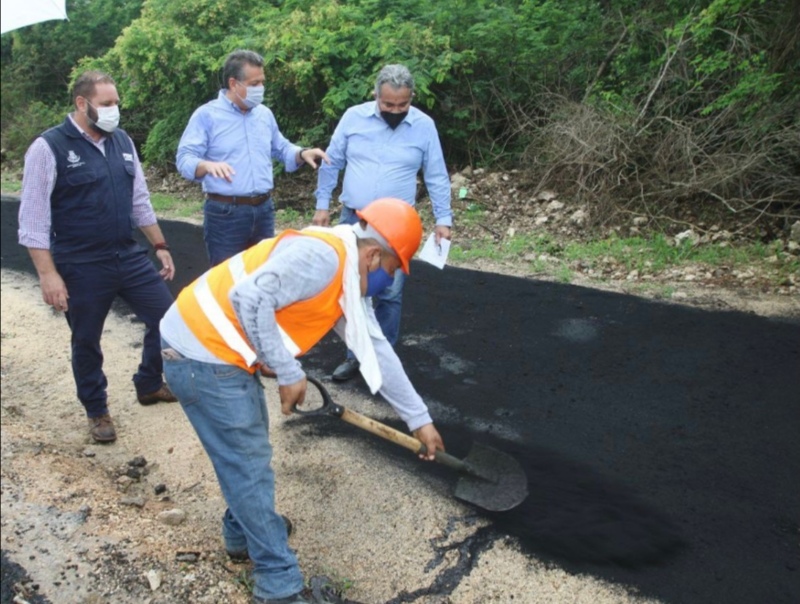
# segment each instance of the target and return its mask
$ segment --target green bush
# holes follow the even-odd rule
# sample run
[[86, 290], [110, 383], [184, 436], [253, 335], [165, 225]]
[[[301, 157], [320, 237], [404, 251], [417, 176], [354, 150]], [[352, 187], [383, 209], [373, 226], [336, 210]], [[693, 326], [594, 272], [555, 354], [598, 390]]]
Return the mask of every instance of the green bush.
[[20, 108], [9, 120], [6, 127], [2, 131], [2, 147], [8, 160], [21, 162], [27, 149], [37, 136], [49, 128], [62, 122], [70, 111], [70, 107], [49, 106], [39, 101], [34, 101]]
[[142, 147], [142, 155], [148, 163], [158, 166], [174, 166], [177, 149], [177, 144], [191, 114], [177, 113], [177, 112], [155, 122], [150, 130]]
[[597, 203], [595, 219], [602, 221], [606, 207], [635, 202], [651, 214], [681, 204], [716, 204], [723, 211], [784, 215], [800, 199], [797, 108], [800, 104], [800, 51], [796, 42], [800, 13], [792, 3], [760, 0], [605, 0], [440, 0], [275, 0], [255, 3], [238, 0], [70, 0], [71, 22], [34, 26], [2, 37], [2, 126], [8, 153], [24, 153], [18, 131], [7, 137], [10, 123], [23, 125], [20, 115], [43, 120], [42, 109], [31, 107], [33, 98], [52, 108], [65, 103], [70, 67], [106, 69], [117, 80], [123, 104], [123, 125], [140, 147], [145, 162], [171, 168], [177, 142], [192, 110], [217, 95], [223, 58], [232, 50], [246, 47], [266, 56], [267, 100], [286, 136], [297, 143], [324, 146], [345, 108], [371, 98], [374, 76], [384, 63], [407, 63], [417, 81], [416, 104], [436, 119], [448, 163], [455, 168], [467, 164], [494, 167], [521, 166], [535, 186], [558, 186], [561, 193]]
[[2, 85], [2, 119], [0, 124], [3, 148], [8, 159], [20, 159], [35, 136], [44, 130], [61, 122], [71, 109], [70, 87], [76, 65], [82, 57], [101, 55], [113, 46], [120, 32], [138, 16], [143, 0], [67, 0], [66, 7], [69, 21], [48, 21], [9, 32], [2, 36], [2, 71], [0, 78]]

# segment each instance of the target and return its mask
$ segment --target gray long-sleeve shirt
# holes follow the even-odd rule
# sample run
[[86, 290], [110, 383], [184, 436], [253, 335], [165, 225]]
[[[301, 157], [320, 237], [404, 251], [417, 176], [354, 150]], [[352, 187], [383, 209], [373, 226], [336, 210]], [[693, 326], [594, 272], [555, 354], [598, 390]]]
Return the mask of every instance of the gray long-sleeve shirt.
[[[289, 236], [278, 243], [266, 262], [246, 278], [233, 286], [229, 296], [242, 328], [260, 360], [275, 371], [279, 385], [293, 384], [305, 376], [299, 362], [284, 345], [275, 316], [276, 311], [293, 303], [312, 298], [324, 290], [334, 280], [339, 264], [338, 254], [330, 245], [316, 238]], [[372, 341], [383, 379], [380, 393], [392, 406], [411, 431], [432, 422], [427, 407], [409, 380], [397, 355], [387, 340], [372, 337]], [[172, 347], [187, 358], [210, 363], [223, 363], [199, 342], [183, 320], [174, 303], [161, 322], [161, 335]], [[345, 317], [341, 317], [334, 329], [344, 340]], [[368, 304], [368, 312], [373, 312]]]

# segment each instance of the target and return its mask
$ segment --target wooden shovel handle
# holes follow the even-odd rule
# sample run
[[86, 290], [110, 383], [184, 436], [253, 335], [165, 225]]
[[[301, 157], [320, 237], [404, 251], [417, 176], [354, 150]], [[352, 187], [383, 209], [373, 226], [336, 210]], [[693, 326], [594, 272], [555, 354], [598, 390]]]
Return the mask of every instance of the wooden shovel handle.
[[[320, 381], [308, 375], [307, 380], [313, 384], [319, 391], [323, 399], [323, 404], [320, 409], [305, 413], [295, 406], [292, 411], [306, 415], [324, 413], [340, 418], [354, 426], [358, 427], [401, 446], [417, 454], [427, 454], [427, 446], [416, 438], [406, 434], [361, 414], [334, 403], [329, 393]], [[480, 477], [467, 462], [438, 449], [435, 453], [435, 460], [453, 469], [471, 474]]]
[[[349, 423], [401, 446], [417, 454], [427, 454], [427, 447], [418, 439], [346, 408], [342, 408], [341, 419]], [[436, 461], [457, 470], [471, 472], [463, 461], [438, 449], [435, 454]]]
[[341, 417], [344, 421], [370, 432], [380, 437], [393, 442], [415, 453], [421, 454], [425, 453], [427, 449], [423, 443], [414, 437], [406, 434], [386, 425], [348, 409], [344, 408]]

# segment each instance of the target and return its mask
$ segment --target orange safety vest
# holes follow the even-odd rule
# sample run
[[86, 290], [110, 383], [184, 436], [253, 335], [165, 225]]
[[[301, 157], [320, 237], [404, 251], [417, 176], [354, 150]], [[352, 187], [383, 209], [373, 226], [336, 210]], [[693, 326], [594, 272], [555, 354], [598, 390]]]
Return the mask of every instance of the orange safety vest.
[[240, 325], [229, 298], [230, 289], [264, 264], [279, 241], [288, 236], [305, 236], [318, 238], [330, 244], [339, 255], [339, 267], [333, 281], [314, 298], [293, 303], [276, 311], [275, 316], [284, 344], [295, 357], [303, 355], [329, 331], [343, 314], [339, 301], [343, 291], [343, 275], [346, 253], [344, 243], [334, 234], [314, 231], [303, 232], [287, 230], [277, 237], [264, 240], [209, 270], [181, 291], [177, 299], [177, 307], [185, 323], [204, 347], [221, 360], [253, 373], [257, 370], [257, 355]]

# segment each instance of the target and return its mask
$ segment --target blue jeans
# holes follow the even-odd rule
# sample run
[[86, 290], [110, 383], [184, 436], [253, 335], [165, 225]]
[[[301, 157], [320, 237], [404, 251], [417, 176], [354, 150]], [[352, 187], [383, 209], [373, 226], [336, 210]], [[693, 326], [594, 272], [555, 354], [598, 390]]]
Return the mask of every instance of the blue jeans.
[[[399, 269], [395, 272], [393, 284], [373, 299], [373, 305], [376, 317], [384, 335], [392, 346], [395, 347], [399, 338], [401, 317], [403, 288], [406, 275]], [[354, 224], [360, 221], [354, 210], [343, 205], [339, 224]], [[347, 358], [354, 358], [353, 353], [348, 350]]]
[[78, 398], [85, 408], [88, 417], [97, 417], [107, 413], [107, 379], [103, 369], [103, 353], [101, 347], [101, 338], [106, 318], [116, 297], [121, 297], [145, 325], [141, 362], [132, 379], [138, 395], [153, 393], [163, 385], [159, 322], [173, 301], [173, 296], [146, 253], [142, 252], [99, 262], [81, 263], [58, 263], [57, 269], [69, 292], [68, 309], [65, 316], [71, 331], [71, 362]]
[[258, 378], [235, 366], [205, 363], [183, 357], [163, 341], [165, 376], [199, 438], [212, 463], [223, 495], [228, 506], [222, 520], [222, 533], [227, 551], [247, 551], [253, 563], [254, 594], [261, 599], [279, 599], [293, 595], [303, 590], [303, 578], [294, 552], [289, 548], [286, 527], [274, 504], [274, 473], [271, 467], [272, 448], [269, 439], [269, 423], [263, 388]]
[[271, 198], [257, 206], [253, 206], [222, 202], [206, 199], [204, 207], [204, 240], [210, 264], [214, 266], [265, 239], [274, 237], [275, 212], [273, 200]]

